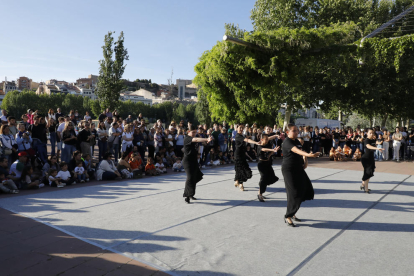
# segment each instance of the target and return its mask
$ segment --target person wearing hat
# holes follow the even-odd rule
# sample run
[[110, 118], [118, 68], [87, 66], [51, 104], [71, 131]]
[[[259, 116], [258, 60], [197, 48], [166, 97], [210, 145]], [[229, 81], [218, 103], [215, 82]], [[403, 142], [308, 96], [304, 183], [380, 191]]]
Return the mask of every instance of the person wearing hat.
[[23, 151], [18, 154], [18, 159], [11, 165], [9, 173], [10, 174], [10, 178], [16, 183], [16, 185], [20, 186], [20, 181], [22, 172], [24, 168], [27, 163], [28, 154], [24, 151]]

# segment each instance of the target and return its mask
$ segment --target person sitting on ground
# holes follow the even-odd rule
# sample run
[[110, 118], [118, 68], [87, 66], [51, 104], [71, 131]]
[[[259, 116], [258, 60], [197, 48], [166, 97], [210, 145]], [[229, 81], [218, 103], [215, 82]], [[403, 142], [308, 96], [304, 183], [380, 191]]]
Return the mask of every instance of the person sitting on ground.
[[332, 147], [329, 153], [329, 159], [332, 161], [334, 161], [336, 158], [335, 148], [333, 147]]
[[22, 189], [36, 189], [44, 187], [44, 184], [39, 181], [40, 180], [35, 180], [33, 181], [32, 177], [33, 171], [33, 167], [29, 166], [25, 166], [22, 171], [21, 176], [20, 182], [22, 186]]
[[233, 151], [229, 151], [228, 156], [228, 160], [229, 158], [230, 163], [235, 163], [234, 156], [234, 155]]
[[154, 175], [159, 175], [159, 172], [157, 171], [153, 162], [153, 159], [150, 157], [148, 157], [147, 164], [145, 167], [145, 174], [147, 175], [156, 176]]
[[133, 178], [142, 178], [143, 168], [142, 164], [143, 162], [139, 153], [132, 153], [128, 163], [129, 163], [131, 170], [133, 174]]
[[103, 180], [122, 180], [122, 176], [121, 175], [116, 168], [113, 159], [112, 161], [113, 155], [111, 152], [106, 152], [103, 159], [99, 164], [96, 171], [96, 178], [98, 181]]
[[341, 146], [338, 146], [335, 152], [335, 157], [336, 157], [335, 161], [342, 161], [344, 157], [344, 153], [343, 152]]
[[58, 163], [57, 162], [57, 156], [53, 155], [50, 155], [48, 158], [48, 162], [45, 163], [42, 169], [42, 175], [47, 178], [49, 170], [52, 169], [54, 169], [58, 171], [56, 172], [60, 171], [60, 167]]
[[213, 149], [211, 149], [210, 154], [210, 162], [207, 163], [207, 165], [217, 166], [220, 165], [220, 162], [218, 153]]
[[246, 160], [248, 161], [255, 162], [257, 157], [256, 158], [256, 153], [254, 151], [251, 147], [250, 144], [248, 144], [246, 150]]
[[156, 161], [157, 161], [155, 165], [156, 170], [160, 173], [167, 173], [167, 171], [165, 167], [161, 157], [156, 157]]
[[133, 176], [132, 170], [130, 164], [128, 163], [129, 157], [129, 152], [124, 152], [123, 151], [122, 156], [117, 166], [117, 170], [122, 173], [122, 178], [132, 178]]
[[61, 169], [56, 176], [58, 178], [60, 178], [60, 182], [65, 184], [68, 185], [76, 184], [76, 182], [74, 178], [72, 178], [71, 174], [68, 170], [68, 164], [65, 162], [61, 162], [62, 163], [60, 165]]
[[85, 166], [85, 170], [89, 178], [89, 180], [94, 179], [94, 176], [95, 170], [92, 165], [93, 165], [91, 155], [89, 154], [84, 154], [82, 157], [82, 161], [83, 161]]
[[18, 155], [18, 159], [11, 165], [9, 173], [10, 177], [9, 178], [13, 180], [16, 185], [20, 188], [21, 186], [20, 182], [21, 178], [21, 174], [23, 170], [23, 169], [27, 164], [27, 153], [25, 152], [20, 152]]
[[181, 158], [177, 158], [175, 163], [173, 165], [173, 171], [176, 172], [182, 172], [184, 170], [183, 166], [181, 162]]
[[161, 153], [160, 156], [161, 160], [163, 163], [165, 167], [165, 168], [169, 168], [172, 167], [172, 163], [169, 162], [166, 157], [164, 153]]
[[357, 148], [353, 156], [352, 160], [357, 161], [361, 160], [361, 152], [359, 148]]
[[76, 165], [77, 165], [74, 170], [77, 176], [77, 181], [81, 183], [84, 183], [86, 179], [86, 171], [83, 165], [82, 161], [77, 161]]
[[81, 162], [83, 167], [85, 171], [86, 172], [85, 177], [86, 182], [89, 182], [89, 176], [86, 170], [87, 170], [85, 163], [82, 159], [82, 154], [79, 150], [73, 152], [73, 157], [68, 164], [68, 170], [69, 170], [71, 174], [73, 179], [78, 179], [77, 173], [76, 173], [75, 169], [78, 165], [79, 162]]
[[346, 158], [351, 158], [352, 154], [352, 150], [349, 146], [345, 144], [343, 151], [345, 155]]
[[166, 151], [166, 155], [167, 161], [168, 159], [170, 163], [174, 163], [176, 162], [176, 158], [177, 158], [175, 154], [174, 149], [173, 147], [169, 147], [167, 153]]
[[60, 178], [58, 176], [57, 178], [58, 171], [55, 169], [50, 169], [48, 172], [48, 174], [49, 186], [53, 187], [62, 188], [66, 186], [66, 184], [62, 183]]
[[9, 178], [8, 165], [8, 159], [4, 157], [0, 157], [0, 191], [4, 192], [5, 193], [11, 193], [15, 194], [19, 193], [19, 191], [16, 185], [13, 180]]

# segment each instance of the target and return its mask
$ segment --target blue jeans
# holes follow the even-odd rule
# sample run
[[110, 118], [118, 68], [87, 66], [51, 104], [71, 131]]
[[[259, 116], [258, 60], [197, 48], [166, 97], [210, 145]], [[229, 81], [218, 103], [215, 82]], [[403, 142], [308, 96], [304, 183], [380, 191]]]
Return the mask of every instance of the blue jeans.
[[352, 154], [354, 154], [356, 150], [357, 146], [356, 144], [351, 144]]
[[[106, 171], [102, 174], [102, 179], [103, 181], [108, 180], [114, 180], [117, 176], [114, 172]], [[117, 146], [119, 145], [117, 144], [116, 144]]]
[[227, 144], [223, 144], [225, 145], [220, 145], [220, 149], [222, 153], [223, 151], [223, 153], [227, 151]]
[[347, 142], [339, 142], [339, 146], [343, 149], [346, 143]]
[[339, 146], [335, 143], [340, 141], [339, 140], [339, 139], [333, 139], [332, 146], [333, 147], [334, 147], [335, 149]]
[[67, 163], [70, 161], [74, 151], [76, 151], [76, 146], [74, 145], [70, 145], [63, 143], [62, 147], [62, 153], [61, 160]]
[[98, 140], [99, 156], [99, 160], [100, 162], [103, 158], [103, 156], [107, 151], [107, 147], [108, 143], [106, 141], [104, 142], [100, 140]]
[[116, 164], [118, 163], [119, 155], [119, 144], [113, 144], [112, 149], [111, 147], [110, 152], [114, 155], [114, 159], [116, 160], [114, 160]]
[[77, 177], [78, 182], [79, 181], [84, 180], [85, 182], [86, 178], [85, 174], [78, 174]]
[[46, 163], [47, 161], [47, 149], [46, 144], [39, 142], [38, 142], [35, 147], [34, 147], [36, 151], [38, 156], [42, 161], [42, 162]]
[[[378, 150], [376, 150], [375, 153], [375, 159], [378, 160], [378, 158], [381, 162], [383, 159], [383, 152], [382, 152]], [[377, 145], [377, 148], [379, 149], [381, 148], [382, 150], [383, 146], [383, 145]]]
[[[320, 147], [319, 143], [314, 143], [312, 148], [312, 152], [315, 153], [320, 151]], [[325, 154], [327, 154], [326, 152]]]
[[51, 154], [52, 156], [56, 155], [55, 149], [56, 147], [56, 140], [57, 136], [56, 132], [50, 132], [50, 136], [51, 150]]

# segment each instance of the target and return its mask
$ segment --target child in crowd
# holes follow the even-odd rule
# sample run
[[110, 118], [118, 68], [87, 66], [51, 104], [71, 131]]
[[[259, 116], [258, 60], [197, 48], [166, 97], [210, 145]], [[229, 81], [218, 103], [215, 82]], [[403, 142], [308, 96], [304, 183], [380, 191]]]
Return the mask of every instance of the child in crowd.
[[[95, 175], [95, 170], [92, 166], [92, 162], [91, 155], [89, 154], [84, 154], [82, 159], [84, 162], [87, 174], [88, 175], [93, 179], [95, 178], [91, 177]], [[89, 178], [86, 178], [86, 182], [90, 181], [89, 180]]]
[[165, 167], [163, 161], [162, 163], [162, 158], [158, 156], [156, 160], [157, 160], [157, 163], [155, 165], [156, 170], [160, 173], [167, 173], [167, 171]]
[[166, 153], [166, 157], [168, 161], [172, 164], [176, 162], [176, 156], [174, 150], [174, 148], [173, 147], [169, 147], [167, 152]]
[[344, 151], [343, 149], [346, 158], [351, 158], [352, 154], [352, 150], [349, 146], [345, 144], [344, 149]]
[[335, 149], [333, 146], [330, 151], [329, 156], [330, 160], [333, 161], [336, 159], [335, 153]]
[[229, 151], [228, 156], [228, 160], [229, 158], [230, 163], [234, 163], [235, 162], [234, 158], [234, 154], [233, 151]]
[[251, 148], [250, 144], [248, 144], [246, 150], [246, 160], [248, 161], [255, 162], [256, 160], [256, 154], [252, 148]]
[[218, 154], [218, 160], [220, 161], [220, 165], [226, 164], [226, 161], [223, 155], [223, 153], [221, 150]]
[[161, 153], [160, 157], [162, 161], [162, 162], [166, 168], [168, 168], [172, 166], [172, 163], [168, 162], [168, 160], [166, 158], [164, 153]]
[[42, 182], [41, 184], [39, 180], [32, 181], [33, 167], [29, 166], [25, 166], [23, 170], [21, 175], [21, 179], [22, 189], [36, 189], [44, 187], [44, 185]]
[[49, 184], [49, 185], [53, 187], [62, 188], [66, 186], [65, 184], [60, 182], [61, 179], [57, 177], [58, 171], [55, 169], [50, 169], [48, 172], [49, 178], [48, 176]]
[[84, 183], [86, 179], [86, 173], [82, 163], [82, 161], [77, 161], [76, 164], [75, 170], [74, 170], [77, 176], [77, 181], [81, 183]]
[[159, 172], [157, 171], [153, 162], [153, 158], [149, 157], [148, 156], [147, 165], [145, 167], [145, 174], [147, 175], [156, 176], [154, 175], [159, 175]]
[[133, 174], [133, 178], [138, 178], [142, 177], [142, 168], [143, 170], [142, 162], [143, 164], [141, 157], [139, 153], [132, 153], [129, 162], [129, 164], [131, 168]]
[[359, 148], [357, 148], [353, 156], [352, 160], [357, 161], [359, 161], [361, 158], [361, 152]]
[[69, 171], [68, 170], [68, 165], [66, 162], [62, 162], [60, 166], [61, 166], [61, 169], [56, 176], [58, 178], [60, 178], [61, 183], [66, 183], [64, 184], [68, 185], [76, 184], [76, 181], [71, 178], [71, 175]]
[[174, 172], [180, 172], [184, 170], [184, 169], [181, 162], [181, 158], [177, 158], [175, 163], [173, 164], [173, 168]]
[[[376, 146], [378, 149], [382, 149], [383, 147], [383, 143], [384, 141], [383, 136], [381, 133], [378, 136], [377, 140], [376, 138]], [[383, 152], [379, 150], [376, 150], [375, 153], [375, 160], [378, 161], [382, 162], [383, 160]]]

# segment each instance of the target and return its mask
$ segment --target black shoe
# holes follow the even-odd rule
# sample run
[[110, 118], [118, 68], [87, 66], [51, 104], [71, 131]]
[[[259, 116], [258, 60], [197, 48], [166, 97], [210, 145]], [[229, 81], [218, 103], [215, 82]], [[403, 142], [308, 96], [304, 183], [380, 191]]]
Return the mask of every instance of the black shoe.
[[364, 186], [360, 186], [360, 190], [364, 190], [363, 191], [365, 190]]
[[190, 197], [186, 197], [185, 199], [185, 203], [186, 201], [189, 205], [190, 203]]
[[197, 200], [197, 198], [196, 198], [192, 196], [193, 197], [189, 197], [193, 200]]
[[366, 190], [368, 191], [363, 191], [366, 193], [370, 194], [371, 189]]
[[265, 202], [264, 198], [262, 197], [264, 196], [258, 195], [257, 196], [260, 202]]
[[303, 221], [295, 216], [292, 218], [294, 221], [301, 222]]
[[285, 223], [287, 223], [287, 226], [293, 227], [297, 227], [296, 226], [293, 222], [291, 223], [289, 223], [286, 219], [285, 217], [284, 219]]

